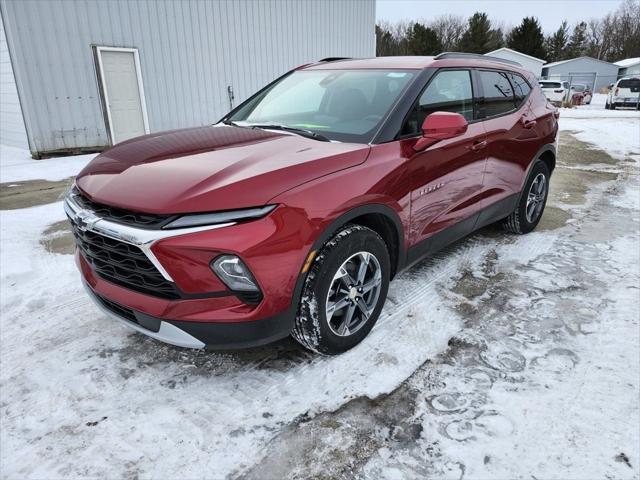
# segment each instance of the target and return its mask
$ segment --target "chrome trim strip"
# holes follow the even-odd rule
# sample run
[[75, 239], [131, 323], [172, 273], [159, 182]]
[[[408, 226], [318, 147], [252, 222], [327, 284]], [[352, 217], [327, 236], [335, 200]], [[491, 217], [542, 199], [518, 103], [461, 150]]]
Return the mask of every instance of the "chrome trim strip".
[[154, 332], [146, 329], [132, 322], [125, 318], [118, 315], [105, 307], [98, 299], [86, 282], [82, 282], [85, 289], [92, 300], [102, 313], [119, 322], [125, 326], [145, 335], [166, 343], [181, 347], [199, 349], [205, 347], [204, 343], [172, 324], [161, 320], [160, 324], [160, 328], [158, 332]]
[[167, 281], [175, 283], [171, 277], [151, 250], [152, 245], [159, 240], [182, 235], [216, 229], [234, 225], [238, 222], [230, 222], [219, 224], [168, 230], [146, 230], [116, 223], [97, 216], [90, 210], [84, 209], [77, 204], [69, 194], [64, 200], [64, 208], [66, 213], [82, 230], [86, 230], [120, 241], [139, 247]]

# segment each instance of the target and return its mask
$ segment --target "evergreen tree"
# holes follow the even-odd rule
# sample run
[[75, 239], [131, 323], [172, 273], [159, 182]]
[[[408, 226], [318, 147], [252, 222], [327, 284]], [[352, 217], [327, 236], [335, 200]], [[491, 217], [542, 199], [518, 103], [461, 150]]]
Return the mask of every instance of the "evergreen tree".
[[543, 33], [538, 21], [535, 17], [525, 17], [520, 25], [512, 29], [507, 38], [507, 47], [522, 53], [541, 59], [546, 59], [547, 54], [545, 50]]
[[477, 12], [469, 18], [467, 29], [461, 38], [458, 50], [463, 52], [483, 54], [503, 46], [503, 39], [502, 32], [498, 29], [493, 29], [486, 13]]
[[588, 47], [587, 26], [586, 22], [579, 22], [574, 28], [574, 29], [567, 46], [565, 58], [574, 58], [585, 55]]
[[442, 44], [437, 34], [434, 30], [419, 23], [414, 23], [409, 29], [407, 33], [407, 43], [409, 54], [414, 55], [436, 55], [442, 52]]
[[546, 43], [547, 59], [550, 62], [555, 62], [566, 58], [565, 54], [568, 41], [569, 41], [568, 24], [566, 20], [564, 20], [556, 32], [546, 38], [545, 45]]

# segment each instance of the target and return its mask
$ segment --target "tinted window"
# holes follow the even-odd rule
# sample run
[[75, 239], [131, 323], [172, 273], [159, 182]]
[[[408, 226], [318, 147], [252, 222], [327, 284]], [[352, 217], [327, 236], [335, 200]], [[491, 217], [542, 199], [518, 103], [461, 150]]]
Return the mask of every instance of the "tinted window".
[[539, 82], [541, 88], [561, 88], [562, 86], [560, 82]]
[[403, 135], [419, 133], [425, 118], [433, 112], [440, 111], [459, 113], [469, 121], [473, 120], [473, 96], [470, 72], [465, 70], [457, 71], [441, 71], [433, 78], [419, 99], [402, 130]]
[[530, 87], [523, 77], [517, 74], [511, 73], [509, 75], [514, 92], [516, 104], [517, 109], [521, 105], [524, 100], [528, 95], [531, 89]]
[[480, 71], [479, 73], [484, 95], [484, 117], [490, 117], [500, 115], [513, 110], [515, 105], [514, 100], [514, 94], [513, 89], [509, 81], [506, 73], [500, 72]]

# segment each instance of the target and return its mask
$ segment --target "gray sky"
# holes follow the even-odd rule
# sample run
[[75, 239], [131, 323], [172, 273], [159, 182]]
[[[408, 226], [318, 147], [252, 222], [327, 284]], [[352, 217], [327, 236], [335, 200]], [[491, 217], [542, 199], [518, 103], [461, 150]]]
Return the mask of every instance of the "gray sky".
[[616, 9], [620, 4], [622, 0], [487, 0], [483, 1], [473, 0], [376, 0], [376, 15], [378, 20], [387, 20], [391, 21], [406, 20], [431, 19], [440, 15], [450, 13], [467, 17], [478, 11], [486, 12], [493, 21], [506, 26], [514, 26], [520, 23], [521, 19], [526, 16], [536, 16], [545, 32], [548, 33], [557, 29], [563, 19], [568, 19], [570, 26], [579, 20], [587, 20], [593, 17], [599, 18]]

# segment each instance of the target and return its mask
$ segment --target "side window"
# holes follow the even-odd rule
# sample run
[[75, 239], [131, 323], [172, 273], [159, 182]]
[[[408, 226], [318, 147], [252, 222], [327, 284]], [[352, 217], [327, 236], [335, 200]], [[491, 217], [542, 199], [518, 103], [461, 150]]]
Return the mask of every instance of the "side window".
[[503, 72], [487, 71], [479, 71], [480, 79], [483, 88], [484, 96], [484, 117], [486, 118], [503, 114], [513, 110], [515, 105], [514, 100], [514, 94], [513, 89], [507, 77], [507, 74]]
[[530, 87], [523, 77], [519, 75], [514, 73], [510, 73], [509, 75], [511, 82], [513, 86], [515, 97], [515, 105], [518, 109], [528, 95], [531, 89]]
[[425, 118], [430, 114], [437, 111], [454, 112], [462, 115], [469, 121], [473, 120], [473, 96], [470, 72], [466, 70], [445, 70], [436, 74], [420, 97], [409, 116], [402, 129], [401, 135], [410, 135], [419, 133]]

